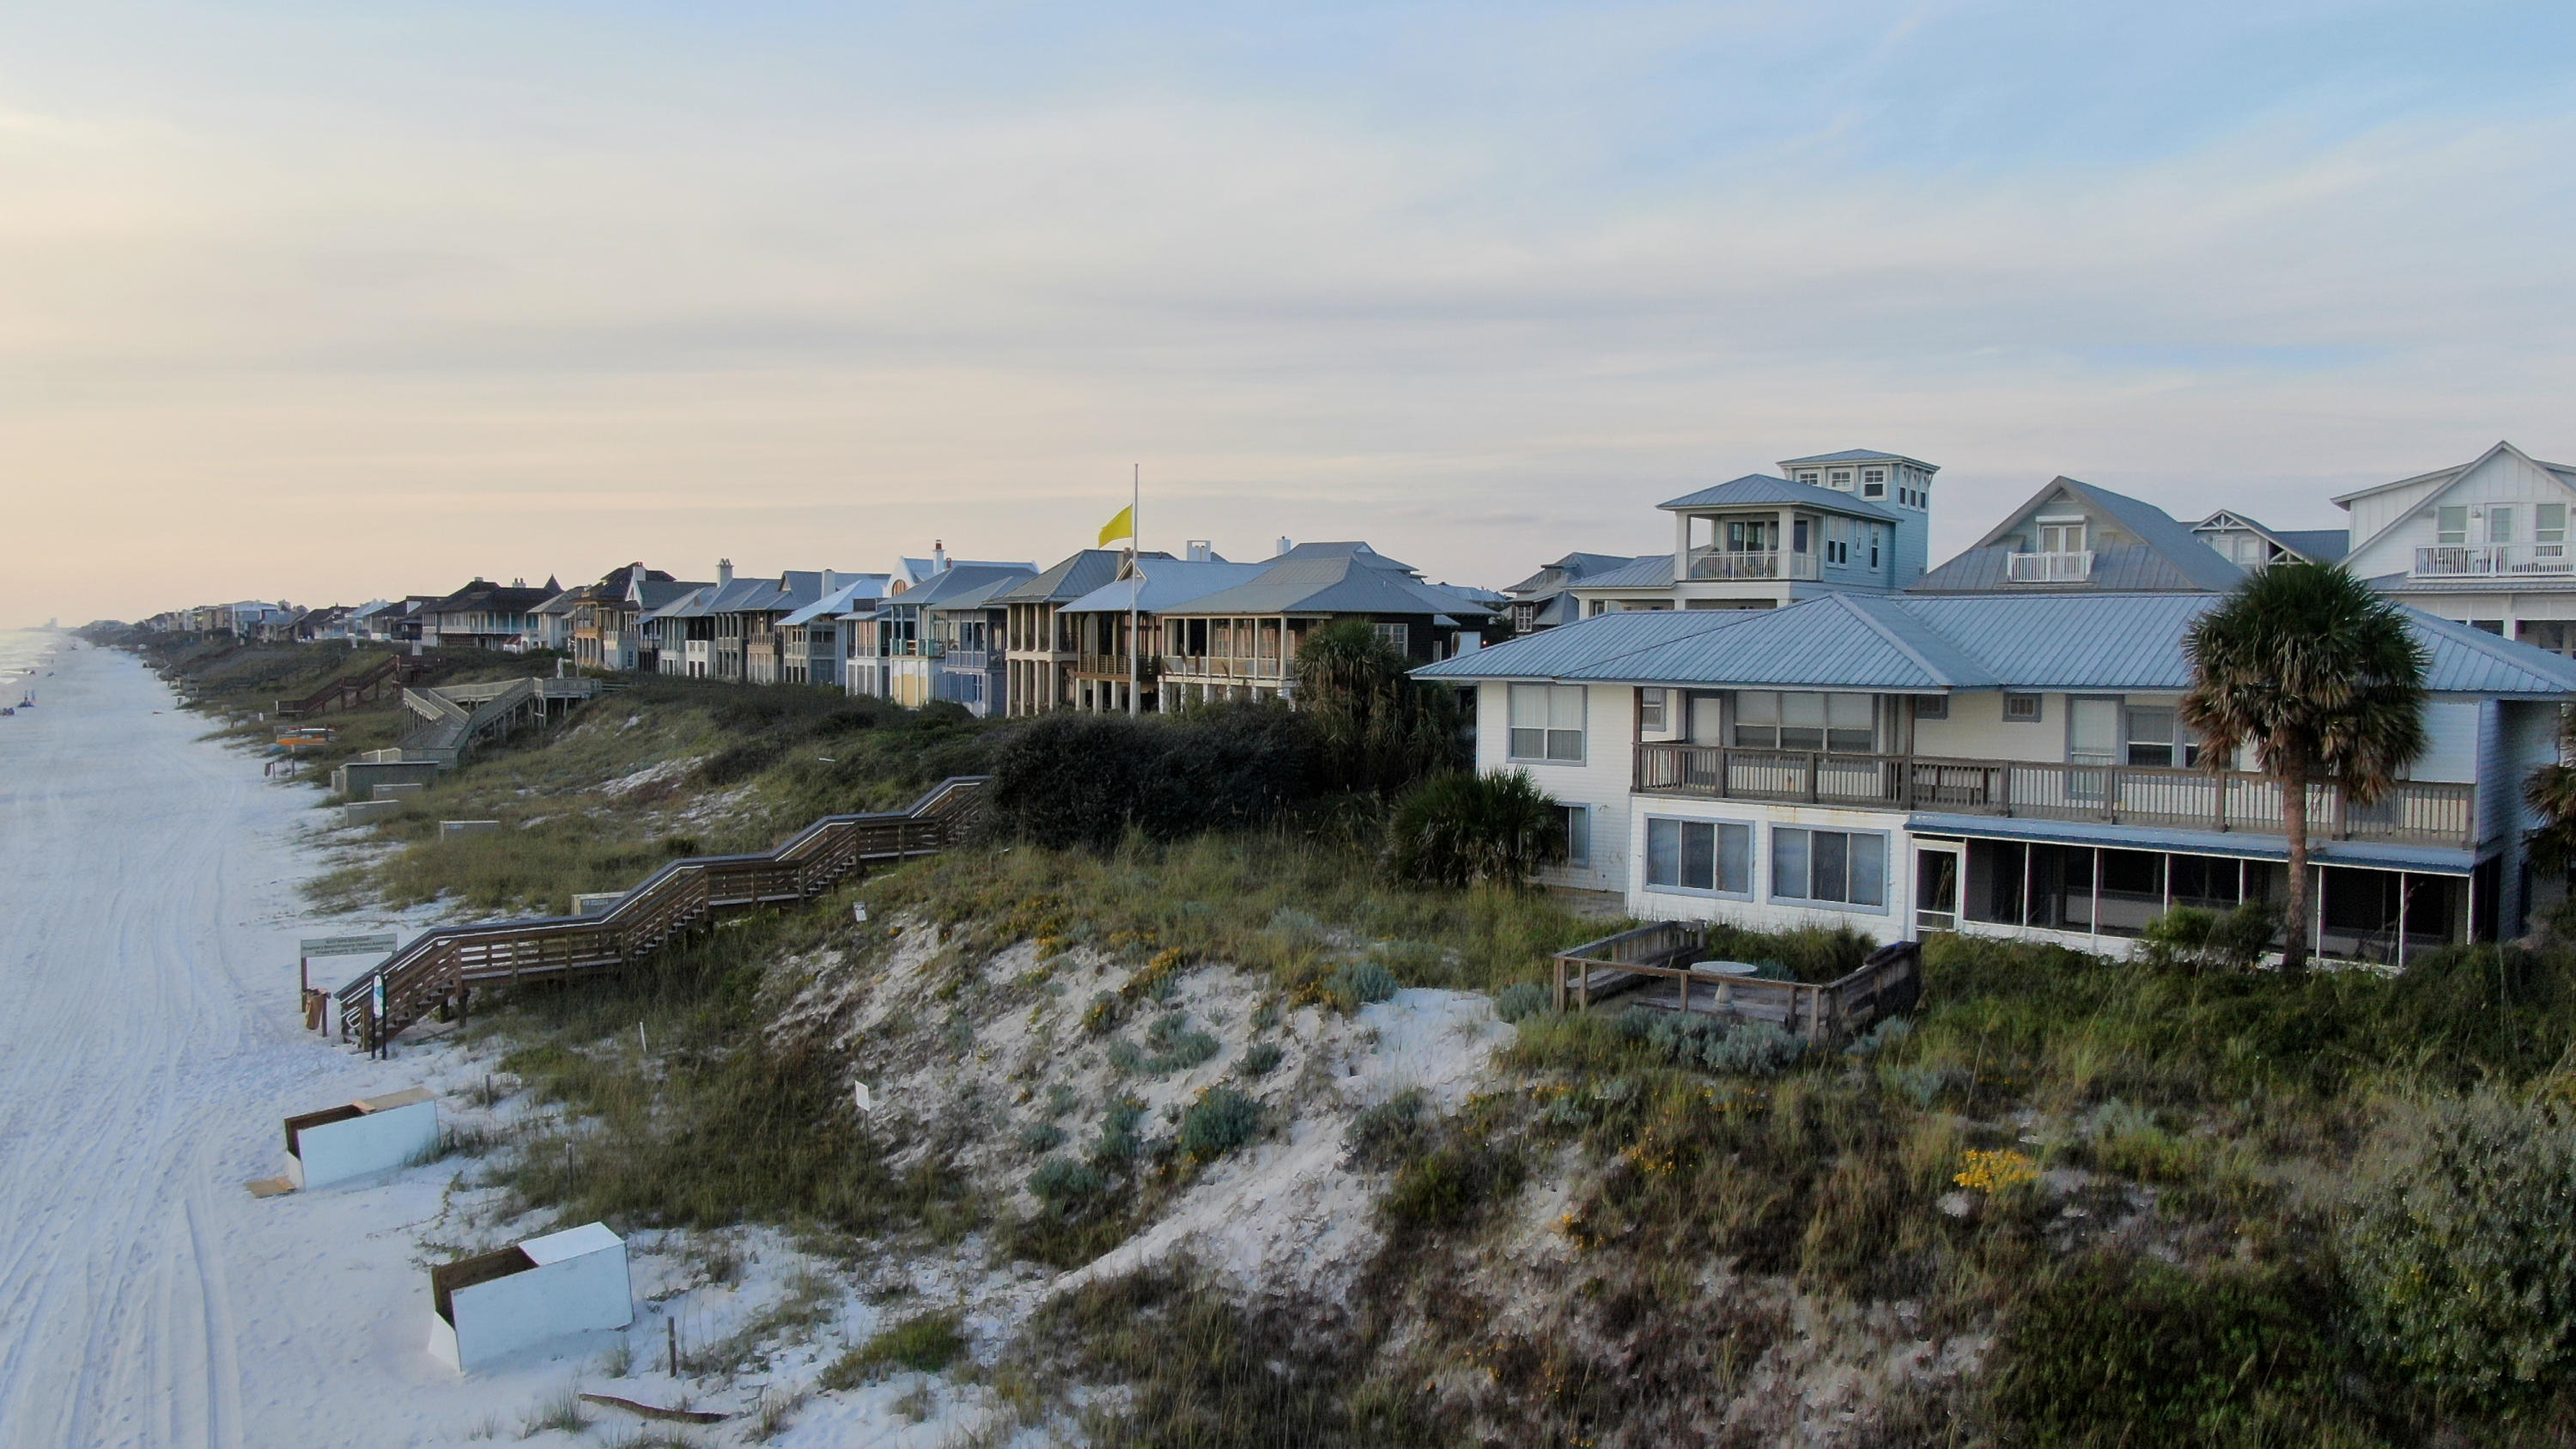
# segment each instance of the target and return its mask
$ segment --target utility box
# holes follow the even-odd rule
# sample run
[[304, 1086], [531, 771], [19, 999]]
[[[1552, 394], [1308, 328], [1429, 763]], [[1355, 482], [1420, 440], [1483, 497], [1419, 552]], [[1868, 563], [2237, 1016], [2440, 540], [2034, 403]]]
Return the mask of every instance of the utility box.
[[341, 806], [342, 825], [355, 825], [389, 816], [401, 810], [400, 800], [380, 800], [352, 801]]
[[426, 1088], [416, 1087], [318, 1112], [285, 1118], [288, 1180], [298, 1188], [316, 1188], [410, 1165], [435, 1157], [439, 1149], [439, 1130], [435, 1098]]
[[604, 1223], [593, 1223], [431, 1269], [433, 1313], [430, 1335], [431, 1353], [461, 1372], [469, 1372], [527, 1348], [575, 1334], [627, 1327], [633, 1318], [626, 1246]]

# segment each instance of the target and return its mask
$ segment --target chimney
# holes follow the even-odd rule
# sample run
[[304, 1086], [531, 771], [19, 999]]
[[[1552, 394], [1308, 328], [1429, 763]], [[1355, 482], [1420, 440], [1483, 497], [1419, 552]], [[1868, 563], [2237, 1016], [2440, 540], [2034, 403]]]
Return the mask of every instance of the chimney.
[[1212, 558], [1212, 542], [1208, 540], [1187, 540], [1185, 547], [1186, 558], [1190, 561], [1206, 562]]
[[932, 555], [933, 573], [944, 572], [949, 566], [949, 562], [944, 549], [944, 541], [935, 539]]
[[821, 594], [827, 597], [838, 589], [840, 582], [839, 576], [835, 570], [826, 567], [821, 573]]
[[717, 582], [720, 587], [728, 585], [733, 581], [733, 564], [729, 558], [720, 558], [717, 568]]
[[1274, 556], [1284, 555], [1293, 549], [1292, 539], [1284, 535], [1277, 538]]
[[514, 577], [512, 587], [518, 589], [524, 589], [526, 586], [524, 576]]

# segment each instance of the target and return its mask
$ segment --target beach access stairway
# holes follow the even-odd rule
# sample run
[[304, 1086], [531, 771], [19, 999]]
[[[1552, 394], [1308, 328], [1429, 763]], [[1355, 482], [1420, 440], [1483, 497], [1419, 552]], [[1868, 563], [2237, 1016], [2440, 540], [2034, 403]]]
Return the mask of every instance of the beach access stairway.
[[597, 915], [541, 918], [432, 929], [333, 993], [341, 1035], [373, 1050], [441, 1007], [465, 1008], [474, 989], [596, 975], [625, 968], [723, 911], [787, 905], [811, 899], [871, 865], [936, 854], [958, 842], [980, 808], [990, 777], [961, 776], [942, 781], [905, 810], [824, 817], [769, 853], [676, 859], [632, 889], [607, 911]]
[[499, 682], [403, 690], [402, 701], [423, 722], [396, 744], [405, 759], [431, 759], [451, 769], [467, 749], [484, 738], [504, 734], [521, 725], [550, 718], [559, 709], [600, 693], [600, 681], [584, 677], [549, 679], [530, 678]]
[[353, 676], [332, 681], [299, 700], [278, 700], [274, 712], [281, 719], [293, 719], [325, 714], [336, 708], [344, 710], [379, 697], [387, 687], [398, 686], [406, 675], [417, 671], [405, 668], [411, 662], [396, 655], [387, 655], [369, 668]]

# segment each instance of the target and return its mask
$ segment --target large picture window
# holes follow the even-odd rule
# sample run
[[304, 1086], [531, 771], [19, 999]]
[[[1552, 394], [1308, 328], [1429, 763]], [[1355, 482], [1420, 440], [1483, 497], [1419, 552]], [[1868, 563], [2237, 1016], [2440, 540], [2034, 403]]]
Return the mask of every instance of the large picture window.
[[1580, 763], [1584, 758], [1584, 721], [1585, 691], [1583, 686], [1516, 684], [1509, 687], [1509, 755], [1515, 760]]
[[1748, 824], [1682, 820], [1650, 817], [1647, 821], [1647, 879], [1649, 888], [1750, 897], [1752, 834]]
[[1776, 827], [1772, 831], [1772, 896], [1777, 899], [1843, 903], [1884, 909], [1886, 899], [1886, 836], [1873, 832], [1845, 832]]
[[1866, 754], [1874, 748], [1873, 698], [1867, 695], [1790, 692], [1744, 691], [1737, 694], [1733, 742], [1737, 747]]

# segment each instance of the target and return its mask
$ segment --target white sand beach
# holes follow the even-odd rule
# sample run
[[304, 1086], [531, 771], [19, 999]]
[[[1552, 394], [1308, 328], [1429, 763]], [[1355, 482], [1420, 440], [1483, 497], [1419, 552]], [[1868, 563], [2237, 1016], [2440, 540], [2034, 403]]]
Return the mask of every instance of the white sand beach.
[[254, 758], [199, 739], [206, 721], [173, 709], [168, 691], [130, 655], [85, 647], [58, 655], [35, 708], [0, 721], [0, 1447], [446, 1444], [517, 1421], [527, 1403], [566, 1381], [563, 1368], [545, 1363], [464, 1382], [423, 1351], [428, 1296], [415, 1226], [435, 1216], [452, 1170], [417, 1169], [385, 1182], [255, 1201], [243, 1183], [281, 1169], [281, 1117], [412, 1084], [427, 1061], [369, 1062], [303, 1032], [294, 1010], [297, 938], [352, 926], [304, 919], [295, 886], [313, 859], [297, 842], [313, 798], [307, 789], [266, 786]]

